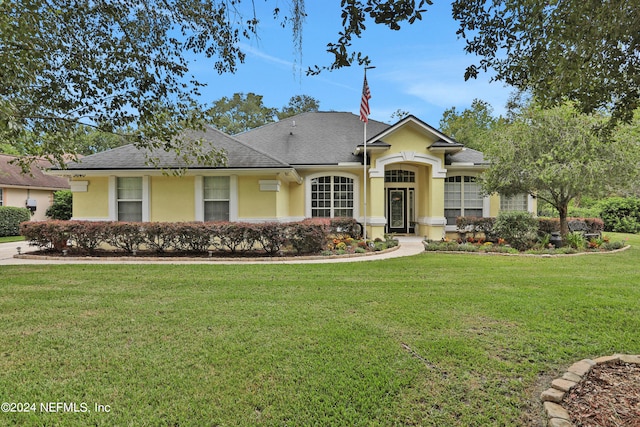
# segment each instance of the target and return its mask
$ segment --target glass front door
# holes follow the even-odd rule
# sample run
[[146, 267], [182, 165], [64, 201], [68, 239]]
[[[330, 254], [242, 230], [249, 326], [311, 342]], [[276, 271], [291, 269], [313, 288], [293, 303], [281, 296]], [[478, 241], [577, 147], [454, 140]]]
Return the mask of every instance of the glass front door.
[[415, 197], [415, 192], [413, 188], [387, 188], [387, 232], [392, 233], [414, 233]]

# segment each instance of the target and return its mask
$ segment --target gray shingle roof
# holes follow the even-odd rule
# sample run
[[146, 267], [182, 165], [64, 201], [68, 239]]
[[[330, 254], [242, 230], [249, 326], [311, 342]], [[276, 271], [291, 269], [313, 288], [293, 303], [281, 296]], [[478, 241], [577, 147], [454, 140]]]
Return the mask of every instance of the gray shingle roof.
[[[148, 154], [159, 160], [158, 166], [167, 169], [174, 169], [187, 167], [191, 169], [205, 168], [209, 169], [213, 167], [195, 162], [186, 162], [172, 151], [166, 151], [158, 149], [151, 152], [137, 148], [132, 144], [124, 146], [85, 157], [76, 162], [66, 164], [69, 170], [150, 169], [155, 169], [154, 165], [147, 165]], [[227, 168], [283, 168], [290, 167], [287, 163], [246, 144], [211, 127], [207, 126], [204, 131], [185, 131], [184, 137], [188, 139], [203, 139], [203, 149], [210, 147], [224, 150], [227, 154]]]
[[[362, 162], [362, 156], [353, 155], [354, 149], [364, 141], [364, 125], [357, 115], [346, 112], [310, 112], [287, 118], [275, 123], [271, 123], [235, 136], [239, 140], [281, 159], [292, 165], [335, 164], [346, 162]], [[391, 126], [378, 121], [370, 120], [367, 124], [367, 136], [369, 140]]]
[[453, 163], [471, 163], [475, 165], [485, 165], [489, 163], [484, 159], [484, 156], [482, 152], [469, 148], [465, 148], [465, 149], [457, 153], [450, 155], [446, 155], [445, 162], [447, 165], [451, 165]]

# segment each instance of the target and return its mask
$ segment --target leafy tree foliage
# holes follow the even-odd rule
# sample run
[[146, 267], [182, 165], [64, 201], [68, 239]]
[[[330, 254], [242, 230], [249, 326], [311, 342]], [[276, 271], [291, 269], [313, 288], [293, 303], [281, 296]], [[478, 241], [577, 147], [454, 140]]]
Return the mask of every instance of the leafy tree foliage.
[[103, 132], [91, 127], [80, 125], [76, 130], [75, 134], [72, 135], [73, 139], [74, 149], [73, 151], [81, 155], [89, 155], [104, 151], [124, 145], [128, 144], [130, 141], [122, 135], [127, 132], [123, 131], [116, 133]]
[[57, 220], [67, 220], [71, 219], [72, 215], [72, 192], [69, 190], [61, 190], [54, 193], [54, 197], [53, 204], [48, 208], [46, 212], [46, 216], [52, 219]]
[[398, 109], [392, 113], [390, 117], [391, 120], [395, 122], [401, 120], [410, 115], [411, 114], [407, 111], [400, 109]]
[[[162, 148], [186, 159], [215, 163], [220, 160], [220, 153], [199, 151], [199, 142], [183, 141], [176, 137], [186, 128], [199, 128], [204, 122], [203, 106], [197, 101], [202, 83], [188, 75], [187, 55], [191, 53], [212, 58], [214, 69], [219, 73], [234, 72], [245, 56], [240, 47], [242, 41], [256, 37], [259, 18], [256, 14], [255, 0], [78, 0], [71, 3], [61, 0], [0, 0], [0, 143], [25, 140], [25, 151], [35, 156], [49, 155], [56, 163], [62, 163], [73, 148], [69, 143], [79, 124], [97, 127], [102, 132], [117, 132], [120, 128], [129, 130], [123, 137], [143, 148]], [[411, 0], [389, 1], [342, 1], [343, 28], [337, 42], [329, 45], [328, 50], [334, 54], [334, 64], [324, 68], [333, 69], [351, 65], [356, 58], [360, 64], [368, 62], [366, 57], [350, 52], [350, 42], [353, 36], [360, 37], [367, 18], [397, 31], [402, 21], [413, 22], [421, 17], [420, 6], [428, 2]], [[302, 27], [306, 16], [304, 0], [291, 0], [288, 11], [281, 11], [278, 1], [272, 0], [274, 17], [291, 30], [296, 50], [302, 51]]]
[[489, 132], [495, 127], [499, 120], [493, 116], [493, 108], [487, 102], [477, 99], [473, 99], [470, 109], [465, 109], [459, 114], [455, 107], [445, 110], [440, 121], [440, 130], [447, 135], [452, 137], [470, 148], [482, 151], [483, 142]]
[[494, 70], [496, 74], [495, 79], [503, 81], [523, 91], [529, 91], [545, 106], [556, 105], [566, 100], [573, 100], [582, 112], [592, 112], [605, 108], [612, 108], [614, 119], [630, 120], [634, 110], [640, 106], [640, 16], [637, 0], [562, 0], [550, 1], [528, 0], [500, 0], [484, 1], [454, 0], [453, 5], [453, 17], [461, 24], [458, 32], [466, 41], [466, 51], [480, 56], [480, 62], [467, 68], [465, 78], [476, 77], [480, 71]]
[[299, 114], [306, 112], [315, 112], [319, 110], [320, 102], [316, 99], [310, 96], [306, 95], [297, 95], [290, 98], [288, 105], [282, 107], [280, 111], [276, 113], [279, 120]]
[[570, 201], [581, 195], [599, 197], [616, 190], [623, 190], [639, 178], [640, 144], [638, 140], [627, 140], [624, 132], [619, 131], [613, 134], [601, 131], [608, 118], [598, 115], [587, 115], [579, 113], [572, 104], [564, 104], [551, 109], [543, 109], [536, 105], [529, 106], [513, 123], [505, 124], [494, 131], [484, 147], [485, 156], [491, 163], [490, 169], [483, 174], [483, 185], [486, 192], [497, 192], [508, 196], [520, 193], [529, 193], [549, 203], [558, 210], [562, 235], [567, 234], [567, 214]]
[[263, 96], [252, 93], [245, 94], [241, 93], [235, 93], [231, 98], [224, 97], [214, 102], [213, 107], [206, 111], [208, 121], [219, 130], [232, 135], [246, 131], [275, 121], [277, 114], [277, 109], [268, 107], [263, 104]]

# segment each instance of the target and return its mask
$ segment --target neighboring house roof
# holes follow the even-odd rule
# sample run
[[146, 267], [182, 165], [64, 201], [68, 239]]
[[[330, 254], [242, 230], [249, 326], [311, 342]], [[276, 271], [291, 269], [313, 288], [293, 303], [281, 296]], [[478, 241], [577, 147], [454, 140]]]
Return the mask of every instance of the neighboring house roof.
[[[151, 151], [140, 149], [131, 144], [87, 156], [76, 162], [67, 163], [68, 170], [109, 170], [156, 169], [157, 167], [169, 169], [176, 169], [188, 167], [190, 169], [199, 169], [203, 168], [210, 169], [215, 167], [199, 163], [188, 163], [174, 152], [158, 149]], [[208, 125], [203, 131], [187, 131], [184, 136], [193, 140], [202, 139], [204, 151], [210, 147], [226, 151], [227, 165], [217, 167], [220, 168], [289, 168], [288, 164], [274, 157], [244, 143]], [[157, 166], [146, 163], [150, 157], [158, 160]]]
[[0, 154], [0, 187], [14, 187], [53, 190], [69, 189], [70, 187], [66, 178], [47, 175], [41, 171], [52, 166], [47, 160], [37, 160], [30, 165], [30, 169], [28, 173], [23, 173], [21, 165], [10, 163], [18, 157], [10, 155]]
[[[335, 165], [340, 163], [357, 162], [362, 163], [362, 157], [354, 154], [357, 145], [364, 141], [364, 124], [356, 114], [342, 112], [307, 112], [236, 135], [236, 138], [273, 155], [293, 165]], [[369, 139], [389, 128], [390, 125], [370, 119], [367, 125], [367, 135]]]

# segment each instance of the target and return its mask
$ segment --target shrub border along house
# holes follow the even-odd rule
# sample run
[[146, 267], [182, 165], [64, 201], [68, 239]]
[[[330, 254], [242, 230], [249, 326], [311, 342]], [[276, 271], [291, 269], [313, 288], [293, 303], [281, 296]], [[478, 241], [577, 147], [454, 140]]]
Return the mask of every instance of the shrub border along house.
[[185, 222], [179, 223], [157, 222], [111, 222], [67, 221], [25, 222], [21, 224], [21, 233], [32, 246], [38, 246], [42, 251], [79, 255], [153, 254], [167, 256], [202, 255], [214, 253], [225, 256], [270, 256], [320, 254], [327, 255], [379, 251], [397, 245], [396, 240], [366, 242], [359, 240], [361, 226], [351, 217], [321, 220], [310, 220], [288, 223], [277, 223]]
[[543, 255], [564, 254], [572, 254], [582, 252], [596, 252], [616, 250], [625, 247], [624, 242], [610, 242], [608, 238], [600, 235], [604, 228], [604, 222], [599, 218], [568, 218], [569, 222], [583, 223], [583, 229], [587, 230], [587, 235], [592, 234], [602, 236], [596, 238], [587, 238], [583, 233], [577, 232], [569, 233], [564, 240], [564, 245], [557, 244], [551, 239], [553, 234], [559, 233], [559, 218], [534, 218], [531, 214], [524, 212], [501, 212], [497, 218], [465, 217], [458, 217], [457, 222], [460, 237], [455, 240], [444, 239], [440, 241], [424, 240], [425, 251], [444, 251], [518, 254], [522, 253]]

